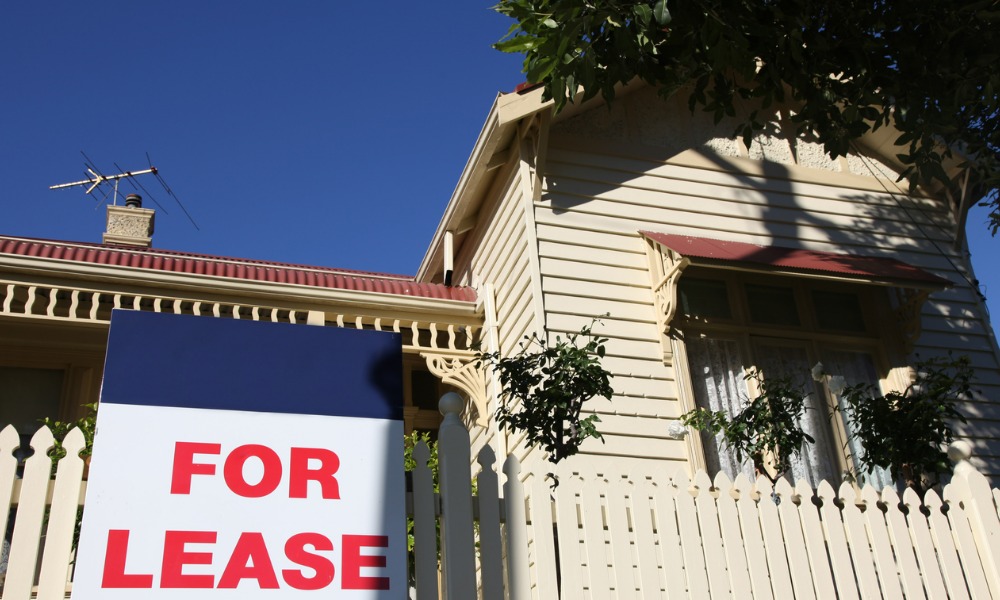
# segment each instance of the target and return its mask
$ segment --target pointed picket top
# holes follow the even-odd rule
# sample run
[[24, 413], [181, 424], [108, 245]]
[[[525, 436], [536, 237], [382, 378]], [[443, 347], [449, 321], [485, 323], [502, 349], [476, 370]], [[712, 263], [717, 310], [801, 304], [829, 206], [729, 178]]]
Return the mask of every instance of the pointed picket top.
[[837, 498], [837, 493], [829, 482], [825, 480], [822, 480], [819, 485], [816, 491], [816, 495], [821, 499], [824, 504], [828, 502], [835, 502]]
[[728, 476], [724, 472], [719, 471], [714, 478], [713, 482], [713, 486], [718, 492], [720, 498], [728, 496], [734, 500], [738, 498], [733, 492], [733, 485]]
[[796, 495], [792, 486], [783, 476], [778, 481], [774, 489], [774, 494], [779, 497], [781, 502], [783, 502], [787, 500], [794, 503], [797, 499]]
[[67, 457], [73, 456], [79, 457], [79, 453], [84, 449], [86, 442], [83, 432], [78, 427], [74, 427], [65, 437], [62, 442], [63, 447], [67, 453]]
[[[794, 487], [795, 492], [798, 497], [799, 504], [811, 503], [814, 496], [815, 492], [807, 480], [803, 478], [797, 481]], [[824, 479], [823, 483], [825, 483]]]
[[852, 505], [857, 504], [857, 494], [853, 485], [850, 482], [844, 481], [839, 488], [838, 495], [846, 507]]
[[51, 432], [47, 426], [43, 426], [38, 429], [32, 437], [29, 443], [30, 446], [35, 452], [32, 458], [40, 454], [45, 455], [54, 445], [55, 441]]
[[11, 455], [11, 458], [14, 450], [19, 446], [20, 440], [19, 434], [13, 425], [6, 425], [0, 433], [0, 455], [6, 456]]
[[488, 469], [493, 471], [496, 461], [496, 455], [492, 447], [487, 444], [483, 446], [477, 456], [477, 462], [484, 470]]
[[902, 503], [909, 511], [920, 510], [921, 505], [926, 504], [920, 498], [916, 491], [908, 487], [904, 491], [902, 497]]
[[774, 494], [773, 484], [771, 482], [765, 475], [759, 475], [756, 480], [755, 485], [757, 491], [761, 499], [767, 498], [773, 500]]
[[519, 480], [519, 476], [521, 472], [522, 468], [520, 460], [513, 454], [510, 454], [503, 463], [502, 470], [508, 481]]
[[738, 500], [741, 501], [747, 499], [751, 501], [755, 501], [755, 490], [753, 484], [746, 475], [741, 472], [736, 477], [732, 485], [733, 489], [739, 496]]
[[940, 512], [941, 508], [944, 503], [935, 490], [930, 489], [925, 492], [923, 500], [923, 505], [933, 512], [936, 511]]
[[418, 466], [422, 467], [426, 466], [428, 461], [430, 458], [430, 452], [428, 446], [423, 440], [419, 440], [415, 445], [412, 452], [413, 457], [416, 461]]
[[902, 502], [899, 495], [894, 488], [887, 485], [883, 489], [881, 493], [881, 501], [891, 509], [898, 510]]
[[874, 507], [881, 500], [880, 495], [872, 485], [865, 485], [861, 491], [861, 497], [863, 501], [869, 508]]
[[698, 470], [695, 475], [692, 485], [697, 490], [696, 495], [707, 495], [711, 493], [713, 488], [711, 479], [704, 470]]

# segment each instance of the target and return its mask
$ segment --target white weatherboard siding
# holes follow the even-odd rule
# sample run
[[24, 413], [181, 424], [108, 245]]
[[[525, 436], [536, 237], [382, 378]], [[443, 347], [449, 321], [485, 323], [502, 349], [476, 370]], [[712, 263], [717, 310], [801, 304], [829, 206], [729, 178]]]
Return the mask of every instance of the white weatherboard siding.
[[[466, 256], [460, 255], [456, 267], [456, 272], [462, 274], [464, 284], [476, 283], [482, 292], [485, 282], [493, 285], [497, 316], [499, 349], [506, 355], [516, 352], [523, 337], [538, 330], [532, 290], [531, 263], [524, 206], [526, 191], [521, 171], [515, 162], [496, 178], [498, 182], [490, 192], [491, 196], [481, 210], [477, 229], [471, 234], [473, 238], [467, 246], [473, 250]], [[489, 433], [477, 436], [474, 441], [473, 456], [486, 444], [490, 443], [495, 433], [495, 423], [491, 423]], [[489, 411], [495, 411], [495, 402], [491, 397]]]
[[[667, 438], [666, 424], [682, 412], [674, 369], [663, 363], [643, 242], [637, 231], [644, 229], [759, 244], [897, 258], [949, 279], [954, 287], [933, 294], [922, 309], [922, 336], [913, 351], [925, 358], [953, 351], [971, 357], [983, 399], [961, 405], [970, 422], [967, 428], [986, 473], [1000, 475], [1000, 369], [978, 296], [960, 272], [967, 264], [962, 254], [951, 249], [954, 232], [950, 210], [940, 201], [901, 195], [892, 180], [864, 174], [867, 167], [884, 174], [890, 168], [862, 156], [838, 161], [820, 160], [807, 144], [799, 144], [800, 164], [780, 164], [752, 159], [761, 156], [794, 162], [795, 156], [780, 137], [771, 136], [768, 150], [742, 154], [722, 138], [686, 135], [703, 141], [699, 150], [671, 150], [670, 129], [658, 121], [669, 120], [676, 127], [690, 127], [690, 114], [683, 108], [673, 118], [664, 110], [653, 125], [635, 118], [651, 119], [644, 94], [633, 94], [610, 111], [602, 107], [552, 127], [544, 172], [543, 195], [533, 206], [548, 331], [555, 333], [575, 332], [593, 317], [610, 313], [595, 330], [609, 338], [606, 367], [614, 373], [614, 401], [595, 400], [591, 406], [601, 417], [606, 443], [587, 443], [585, 452], [592, 455], [627, 456], [686, 461], [685, 443]], [[657, 144], [655, 132], [661, 132], [670, 143]], [[719, 149], [731, 156], [712, 154]]]

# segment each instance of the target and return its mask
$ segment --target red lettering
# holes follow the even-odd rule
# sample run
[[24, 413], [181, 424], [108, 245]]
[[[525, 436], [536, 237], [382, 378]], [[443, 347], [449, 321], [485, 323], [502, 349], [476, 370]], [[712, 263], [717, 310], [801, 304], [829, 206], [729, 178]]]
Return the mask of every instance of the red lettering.
[[[290, 498], [307, 498], [308, 481], [315, 481], [320, 484], [322, 499], [339, 499], [339, 485], [334, 475], [340, 467], [339, 457], [333, 451], [322, 448], [296, 448], [292, 447], [290, 457]], [[319, 465], [314, 468], [309, 467], [309, 460], [319, 461]]]
[[330, 585], [334, 579], [335, 571], [333, 563], [325, 557], [306, 551], [304, 546], [311, 545], [314, 551], [333, 551], [333, 544], [329, 539], [318, 533], [299, 533], [289, 538], [284, 547], [286, 557], [296, 564], [315, 571], [314, 577], [305, 577], [302, 571], [289, 569], [282, 570], [282, 577], [289, 586], [301, 590], [316, 590], [324, 588]]
[[185, 442], [178, 441], [175, 445], [175, 450], [172, 473], [171, 494], [190, 494], [192, 474], [205, 475], [215, 475], [215, 464], [193, 463], [194, 454], [220, 454], [222, 444]]
[[275, 589], [279, 587], [276, 575], [267, 549], [262, 534], [258, 532], [246, 532], [241, 534], [228, 563], [218, 583], [218, 589], [236, 588], [243, 579], [256, 579], [260, 589]]
[[342, 539], [343, 554], [342, 559], [342, 589], [389, 590], [390, 581], [388, 577], [362, 577], [361, 572], [361, 567], [385, 568], [387, 558], [383, 555], [366, 555], [361, 553], [361, 547], [388, 548], [388, 536], [344, 535]]
[[101, 588], [152, 588], [153, 574], [125, 574], [125, 567], [130, 530], [109, 530], [103, 575]]
[[[273, 492], [280, 483], [282, 472], [281, 461], [276, 452], [266, 446], [254, 444], [249, 444], [238, 447], [232, 451], [226, 459], [224, 466], [224, 478], [231, 491], [241, 496], [251, 498], [257, 498], [265, 496]], [[246, 461], [252, 457], [258, 458], [263, 463], [263, 477], [259, 483], [251, 485], [244, 479], [243, 472]]]
[[217, 533], [213, 531], [169, 531], [165, 532], [160, 588], [212, 588], [214, 584], [214, 576], [210, 574], [186, 574], [182, 572], [185, 565], [211, 565], [213, 556], [211, 552], [190, 552], [184, 547], [188, 544], [215, 544], [217, 537]]

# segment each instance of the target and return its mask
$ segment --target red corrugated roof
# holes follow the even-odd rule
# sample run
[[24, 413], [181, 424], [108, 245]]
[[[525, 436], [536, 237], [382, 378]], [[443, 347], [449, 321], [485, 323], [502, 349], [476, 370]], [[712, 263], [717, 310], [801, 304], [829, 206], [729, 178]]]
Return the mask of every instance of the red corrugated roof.
[[777, 267], [805, 272], [815, 272], [874, 280], [887, 283], [898, 282], [910, 282], [941, 287], [950, 286], [951, 282], [912, 265], [892, 258], [875, 257], [816, 251], [775, 246], [766, 246], [683, 235], [669, 234], [640, 230], [641, 234], [686, 257], [700, 259], [702, 264], [709, 261], [748, 263], [770, 267]]
[[387, 274], [204, 255], [165, 250], [124, 247], [120, 246], [0, 236], [0, 254], [48, 258], [75, 262], [117, 266], [159, 271], [201, 275], [325, 288], [364, 291], [396, 295], [473, 302], [477, 299], [475, 291], [467, 287], [415, 282], [412, 277]]

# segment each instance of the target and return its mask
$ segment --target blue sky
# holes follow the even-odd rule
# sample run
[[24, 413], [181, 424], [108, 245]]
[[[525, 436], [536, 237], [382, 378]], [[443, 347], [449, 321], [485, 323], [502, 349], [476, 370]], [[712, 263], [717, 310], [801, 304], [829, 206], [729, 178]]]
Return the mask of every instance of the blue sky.
[[[167, 210], [157, 212], [154, 246], [178, 250], [406, 274], [414, 273], [496, 94], [521, 83], [520, 56], [500, 54], [489, 46], [505, 34], [510, 21], [488, 9], [492, 2], [342, 2], [312, 0], [291, 2], [104, 1], [5, 1], [0, 31], [0, 234], [98, 242], [104, 227], [104, 203], [96, 203], [80, 189], [50, 191], [47, 186], [84, 178], [83, 150], [104, 172], [146, 169], [146, 152], [201, 228], [197, 231], [151, 176], [139, 180]], [[989, 237], [981, 209], [969, 217], [969, 230], [975, 269], [996, 314], [1000, 312], [1000, 269], [992, 258], [1000, 242]]]

